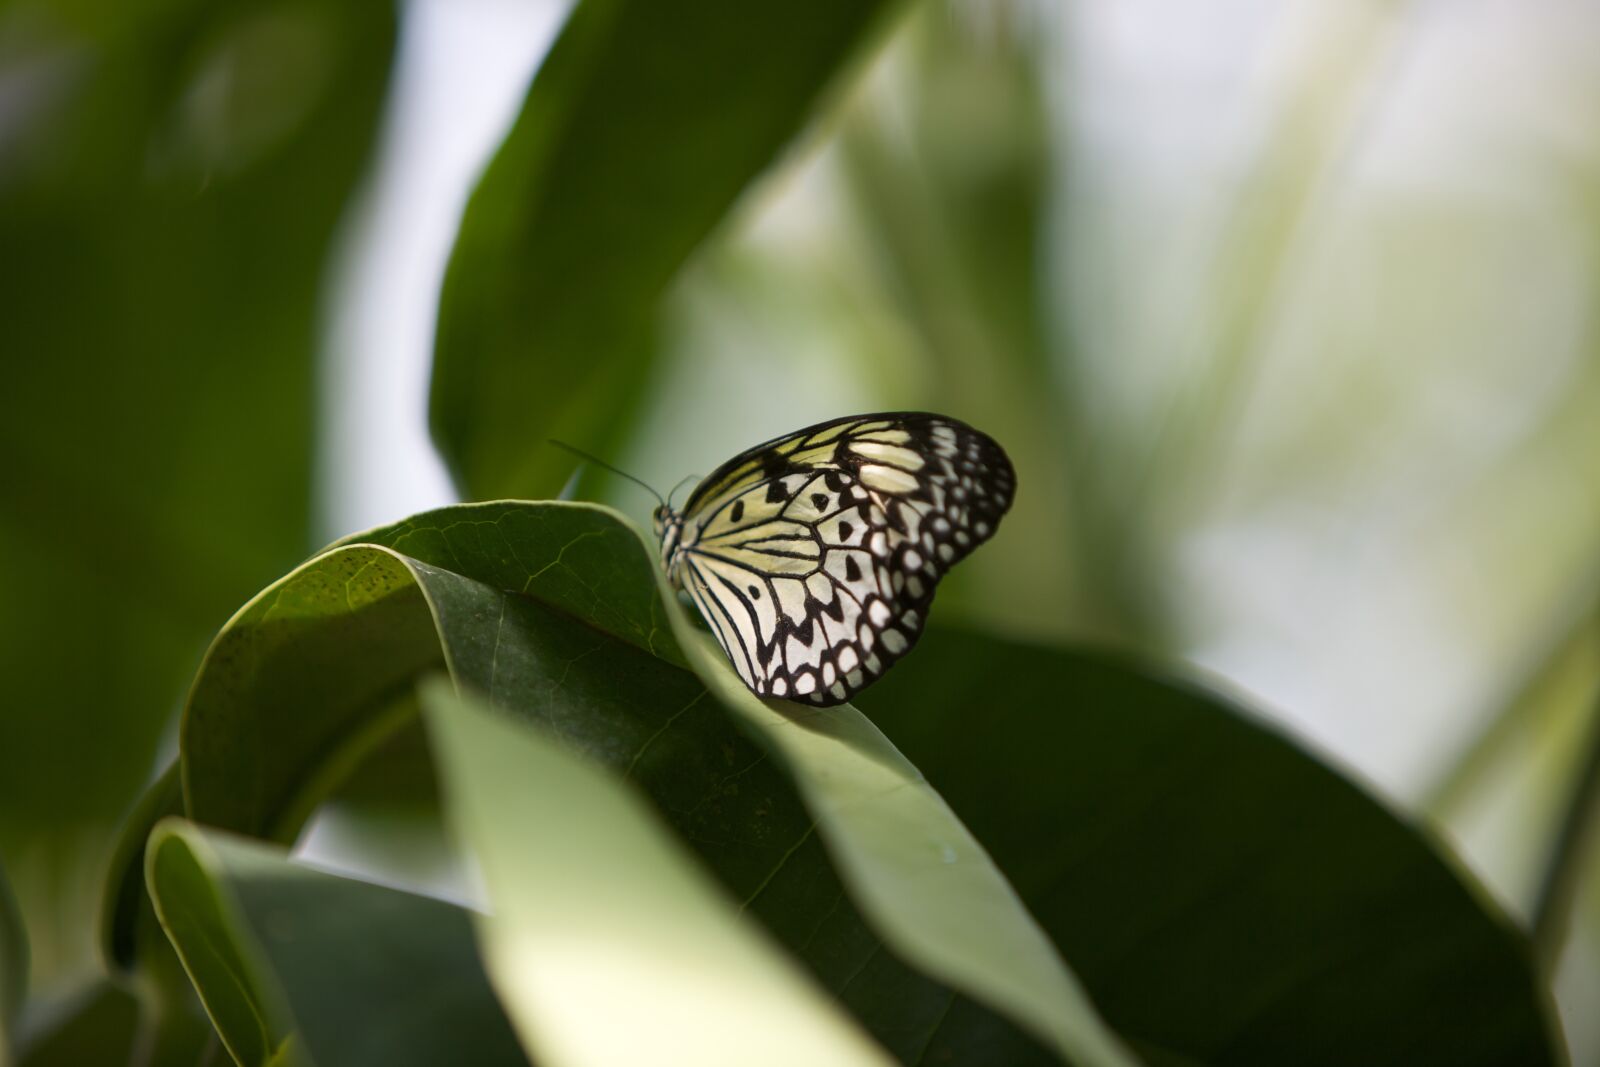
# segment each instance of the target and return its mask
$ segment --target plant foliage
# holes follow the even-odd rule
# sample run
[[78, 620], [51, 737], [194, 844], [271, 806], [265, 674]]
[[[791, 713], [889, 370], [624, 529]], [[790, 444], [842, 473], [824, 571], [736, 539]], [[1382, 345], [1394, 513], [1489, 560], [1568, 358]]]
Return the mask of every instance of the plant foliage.
[[[580, 0], [465, 209], [441, 294], [429, 421], [458, 487], [472, 499], [342, 539], [309, 557], [315, 345], [331, 248], [375, 141], [396, 42], [396, 8], [379, 0], [53, 5], [27, 0], [0, 11], [0, 75], [23, 87], [0, 132], [0, 305], [14, 358], [0, 407], [11, 494], [0, 519], [8, 616], [2, 653], [16, 713], [0, 718], [0, 1067], [129, 1062], [140, 1067], [639, 1064], [1557, 1065], [1567, 1056], [1526, 937], [1429, 833], [1227, 697], [1133, 658], [1002, 637], [936, 616], [915, 656], [853, 704], [823, 709], [755, 698], [665, 580], [653, 544], [611, 507], [555, 499], [571, 464], [543, 441], [554, 433], [603, 451], [622, 444], [657, 365], [663, 294], [808, 123], [899, 5], [880, 2], [749, 5]], [[1034, 461], [1061, 445], [1089, 499], [1116, 495], [1086, 438], [1058, 439], [1035, 241], [1044, 223], [1036, 84], [973, 61], [910, 119], [903, 154], [858, 123], [842, 139], [852, 194], [874, 216], [901, 298], [939, 305], [920, 340], [953, 390], [987, 391], [974, 404], [1010, 414]], [[1045, 611], [1070, 549], [1107, 564], [1085, 579], [1085, 604], [1121, 604], [1113, 631], [1152, 634], [1152, 577], [1117, 508], [1070, 518], [1040, 494], [1003, 587]], [[940, 112], [996, 104], [1015, 119], [968, 162], [921, 181], [917, 153], [960, 155], [938, 133]], [[356, 842], [337, 871], [304, 858], [305, 843], [342, 826]], [[157, 762], [162, 728], [181, 704], [174, 751]], [[98, 971], [89, 957], [92, 904], [99, 905]], [[951, 215], [948, 232], [921, 228], [918, 214]]]

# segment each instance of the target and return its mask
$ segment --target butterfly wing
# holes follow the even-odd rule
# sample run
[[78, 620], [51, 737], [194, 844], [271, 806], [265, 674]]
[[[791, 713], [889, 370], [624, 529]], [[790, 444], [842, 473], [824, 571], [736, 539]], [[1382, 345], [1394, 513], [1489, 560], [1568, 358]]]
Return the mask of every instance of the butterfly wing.
[[760, 695], [795, 698], [829, 706], [849, 699], [915, 646], [940, 577], [993, 532], [1014, 496], [1015, 476], [1006, 454], [991, 438], [951, 418], [915, 412], [857, 416], [821, 424], [742, 452], [701, 482], [685, 506], [683, 550], [673, 576], [695, 602], [747, 685]]

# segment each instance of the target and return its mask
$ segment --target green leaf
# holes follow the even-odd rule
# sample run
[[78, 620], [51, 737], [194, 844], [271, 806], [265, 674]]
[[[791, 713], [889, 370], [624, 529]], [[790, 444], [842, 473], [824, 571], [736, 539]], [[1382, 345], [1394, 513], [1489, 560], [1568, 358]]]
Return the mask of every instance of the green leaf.
[[507, 501], [440, 509], [340, 540], [334, 547], [376, 543], [435, 568], [468, 577], [493, 588], [536, 598], [596, 628], [680, 666], [688, 665], [661, 595], [653, 552], [641, 550], [641, 538], [630, 522], [608, 508], [579, 503]]
[[467, 496], [555, 496], [572, 464], [543, 441], [553, 434], [602, 451], [616, 438], [645, 373], [657, 300], [679, 266], [804, 123], [822, 92], [890, 5], [886, 0], [825, 0], [753, 7], [731, 2], [665, 4], [648, 0], [585, 0], [579, 3], [530, 87], [521, 115], [468, 204], [445, 281], [439, 316], [431, 414], [435, 438]]
[[324, 263], [377, 127], [393, 49], [395, 9], [388, 0], [119, 4], [17, 0], [5, 6], [0, 82], [33, 87], [9, 96], [0, 190], [0, 317], [4, 325], [6, 384], [0, 391], [0, 452], [6, 456], [6, 506], [0, 510], [0, 555], [27, 563], [0, 572], [0, 670], [10, 681], [9, 705], [30, 713], [0, 715], [0, 838], [29, 924], [41, 987], [90, 966], [93, 894], [114, 825], [150, 774], [157, 747], [208, 636], [237, 604], [308, 551], [315, 348], [324, 304]]
[[[661, 592], [659, 569], [636, 531], [609, 509], [577, 504], [507, 502], [449, 508], [368, 533], [305, 565], [246, 608], [219, 638], [195, 686], [183, 734], [185, 773], [193, 817], [244, 832], [289, 837], [298, 817], [331, 789], [347, 738], [362, 736], [383, 703], [360, 700], [353, 679], [372, 673], [378, 692], [401, 674], [396, 656], [370, 666], [344, 619], [352, 613], [399, 628], [431, 627], [455, 678], [638, 784], [724, 883], [897, 1055], [914, 1062], [934, 1040], [969, 1046], [977, 1058], [1019, 1063], [1052, 1058], [1017, 1025], [1061, 1045], [1070, 1026], [1084, 1049], [1110, 1046], [1049, 945], [949, 810], [866, 722], [848, 708], [810, 726], [833, 732], [792, 742], [781, 735], [814, 733], [779, 716], [726, 711], [697, 676], [673, 665], [705, 640]], [[695, 653], [719, 694], [737, 685], [724, 661]], [[421, 623], [402, 621], [403, 573], [420, 583], [427, 602], [408, 601]], [[341, 701], [329, 702], [315, 691], [339, 661]], [[941, 920], [924, 930], [888, 913], [898, 907]], [[995, 927], [981, 944], [969, 934], [972, 914]], [[1038, 988], [1016, 989], [1014, 974], [1038, 978]], [[1051, 995], [1062, 997], [1048, 1019], [1040, 1008]], [[325, 646], [335, 632], [343, 651]]]
[[676, 1064], [887, 1064], [881, 1051], [776, 949], [669, 836], [645, 803], [612, 775], [555, 741], [458, 696], [447, 682], [433, 681], [423, 694], [453, 827], [480, 863], [493, 912], [479, 923], [486, 960], [530, 1053], [549, 1064], [669, 1063]]
[[146, 853], [146, 879], [155, 911], [228, 1052], [241, 1067], [262, 1067], [276, 1054], [289, 1038], [293, 1028], [281, 990], [275, 986], [262, 959], [260, 947], [252, 940], [227, 889], [219, 877], [220, 861], [196, 831], [188, 831], [182, 820], [170, 819], [160, 824], [152, 834]]
[[468, 913], [450, 904], [318, 871], [289, 861], [284, 851], [204, 829], [182, 820], [166, 820], [153, 832], [149, 848], [151, 889], [164, 923], [230, 1050], [245, 1064], [309, 1062], [346, 1067], [454, 1063], [514, 1067], [527, 1064], [479, 962]]
[[1563, 1062], [1547, 993], [1535, 977], [1526, 941], [1434, 842], [1275, 732], [1210, 693], [1161, 680], [1130, 664], [963, 632], [933, 631], [925, 637], [912, 668], [895, 671], [861, 701], [969, 822], [1070, 960], [1108, 1019], [1156, 1063], [1171, 1058], [1227, 1064], [1546, 1064]]
[[381, 549], [353, 549], [316, 558], [260, 594], [231, 619], [209, 649], [186, 708], [180, 736], [180, 761], [189, 815], [207, 823], [285, 842], [292, 841], [312, 809], [328, 796], [346, 772], [399, 725], [416, 678], [437, 668], [442, 661], [439, 637], [428, 606], [405, 560]]

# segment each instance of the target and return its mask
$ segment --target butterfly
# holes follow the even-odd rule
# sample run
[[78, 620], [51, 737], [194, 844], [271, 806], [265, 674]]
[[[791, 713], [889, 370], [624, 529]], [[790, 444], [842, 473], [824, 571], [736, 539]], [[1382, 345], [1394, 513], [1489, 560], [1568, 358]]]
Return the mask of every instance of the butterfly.
[[924, 412], [894, 412], [843, 417], [812, 426], [742, 451], [699, 482], [680, 512], [664, 502], [652, 515], [662, 564], [672, 584], [694, 603], [744, 683], [759, 696], [795, 699], [826, 707], [848, 701], [912, 649], [921, 634], [937, 584], [947, 571], [993, 534], [1014, 499], [1016, 473], [1003, 449], [990, 437], [953, 418]]

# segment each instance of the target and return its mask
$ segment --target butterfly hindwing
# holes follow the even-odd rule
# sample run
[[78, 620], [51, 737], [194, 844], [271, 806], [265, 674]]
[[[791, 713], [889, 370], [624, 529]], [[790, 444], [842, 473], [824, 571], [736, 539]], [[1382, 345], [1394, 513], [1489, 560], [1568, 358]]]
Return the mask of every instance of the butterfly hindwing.
[[874, 680], [917, 643], [939, 578], [992, 533], [1013, 499], [1015, 479], [1009, 460], [994, 440], [953, 419], [925, 413], [890, 413], [833, 420], [755, 447], [735, 457], [701, 482], [680, 514], [666, 513], [665, 522], [680, 526], [662, 545], [669, 576], [693, 600], [746, 684], [760, 695], [800, 699], [823, 705], [843, 702]]

